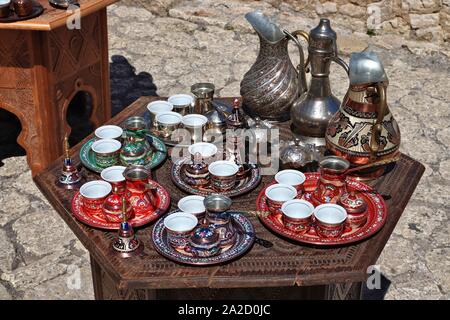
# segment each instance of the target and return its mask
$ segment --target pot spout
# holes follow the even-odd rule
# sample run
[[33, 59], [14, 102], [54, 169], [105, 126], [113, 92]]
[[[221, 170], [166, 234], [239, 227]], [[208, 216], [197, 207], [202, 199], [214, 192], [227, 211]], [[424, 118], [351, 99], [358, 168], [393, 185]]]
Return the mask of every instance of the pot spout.
[[285, 36], [281, 29], [268, 17], [259, 11], [254, 11], [246, 14], [245, 17], [259, 35], [267, 41], [272, 44], [274, 44], [285, 38]]

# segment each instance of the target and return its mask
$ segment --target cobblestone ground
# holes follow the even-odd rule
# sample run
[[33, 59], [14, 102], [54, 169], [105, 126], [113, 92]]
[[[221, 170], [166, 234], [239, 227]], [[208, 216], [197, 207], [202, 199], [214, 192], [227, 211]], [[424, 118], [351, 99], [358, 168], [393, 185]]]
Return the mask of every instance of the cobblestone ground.
[[[366, 298], [405, 299], [450, 299], [450, 293], [450, 230], [449, 215], [450, 159], [449, 155], [450, 133], [450, 91], [448, 87], [450, 68], [448, 51], [421, 43], [406, 42], [397, 36], [367, 36], [364, 32], [351, 34], [342, 26], [335, 24], [343, 57], [348, 60], [348, 53], [369, 48], [376, 51], [382, 58], [390, 81], [388, 101], [402, 131], [402, 151], [425, 164], [426, 172], [378, 262], [385, 277], [382, 290], [367, 292]], [[188, 91], [191, 84], [202, 81], [214, 82], [219, 96], [238, 95], [240, 79], [255, 60], [259, 41], [242, 15], [253, 9], [260, 9], [276, 18], [285, 29], [309, 29], [317, 23], [286, 5], [275, 7], [265, 1], [158, 1], [148, 2], [121, 2], [108, 8], [113, 108], [115, 113], [142, 94], [166, 95]], [[24, 157], [5, 158], [0, 173], [0, 299], [93, 299], [93, 294], [88, 254], [34, 185]], [[335, 94], [342, 98], [348, 84], [346, 77], [339, 67], [332, 67], [332, 84]]]

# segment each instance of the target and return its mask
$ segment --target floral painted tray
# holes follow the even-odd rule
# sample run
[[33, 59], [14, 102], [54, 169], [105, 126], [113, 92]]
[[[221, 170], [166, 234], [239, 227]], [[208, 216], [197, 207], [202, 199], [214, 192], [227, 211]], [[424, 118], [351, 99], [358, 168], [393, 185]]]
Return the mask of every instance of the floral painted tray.
[[255, 235], [254, 228], [249, 219], [243, 214], [239, 212], [230, 212], [237, 234], [236, 241], [235, 243], [222, 249], [221, 253], [215, 256], [209, 257], [195, 257], [184, 251], [174, 249], [169, 243], [167, 237], [167, 232], [164, 225], [164, 219], [162, 218], [158, 220], [153, 229], [152, 236], [153, 245], [157, 252], [168, 259], [178, 263], [190, 265], [203, 266], [207, 266], [224, 263], [235, 259], [246, 253], [252, 246], [255, 240]]
[[[332, 246], [348, 244], [360, 241], [374, 235], [384, 225], [387, 215], [387, 207], [383, 198], [372, 188], [364, 183], [351, 178], [347, 178], [347, 188], [358, 191], [368, 204], [368, 218], [366, 223], [361, 227], [354, 229], [346, 228], [345, 232], [338, 238], [320, 238], [315, 231], [313, 222], [311, 229], [308, 232], [303, 234], [294, 232], [287, 229], [284, 226], [281, 214], [274, 214], [270, 213], [266, 202], [265, 191], [267, 187], [275, 183], [275, 181], [268, 185], [260, 191], [256, 201], [259, 219], [267, 228], [281, 236], [303, 243], [326, 246]], [[304, 185], [305, 191], [301, 199], [309, 201], [311, 194], [316, 188], [320, 175], [319, 173], [305, 173], [306, 179]]]
[[[72, 212], [75, 218], [87, 225], [96, 228], [108, 230], [118, 230], [121, 223], [108, 222], [101, 213], [89, 213], [83, 210], [82, 199], [81, 193], [77, 192], [72, 199]], [[138, 227], [149, 223], [157, 219], [168, 210], [170, 203], [170, 197], [165, 188], [155, 182], [157, 189], [157, 194], [158, 202], [156, 206], [156, 210], [138, 214], [135, 214], [129, 221], [133, 227]]]
[[[153, 152], [149, 156], [145, 165], [146, 169], [151, 169], [157, 166], [162, 163], [165, 159], [167, 155], [167, 149], [164, 143], [158, 138], [147, 133], [147, 138], [149, 143], [153, 146]], [[94, 153], [91, 148], [92, 144], [95, 142], [95, 138], [92, 138], [85, 143], [81, 148], [79, 154], [80, 159], [83, 165], [87, 168], [95, 172], [100, 173], [104, 168], [98, 166], [95, 161], [94, 157]]]

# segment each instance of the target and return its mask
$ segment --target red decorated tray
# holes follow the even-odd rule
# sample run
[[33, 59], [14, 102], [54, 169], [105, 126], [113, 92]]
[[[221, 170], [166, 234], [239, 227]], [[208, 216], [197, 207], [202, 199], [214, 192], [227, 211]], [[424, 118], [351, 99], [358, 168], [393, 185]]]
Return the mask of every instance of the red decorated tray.
[[[82, 198], [79, 192], [77, 192], [72, 199], [72, 213], [78, 220], [92, 227], [110, 230], [118, 230], [121, 223], [108, 222], [102, 214], [88, 213], [83, 210], [82, 203]], [[153, 183], [157, 185], [157, 192], [158, 202], [156, 210], [145, 213], [135, 214], [133, 218], [129, 220], [133, 227], [138, 227], [149, 223], [159, 218], [162, 214], [166, 212], [170, 205], [170, 198], [168, 192], [160, 185], [154, 182]]]
[[[282, 219], [281, 214], [267, 214], [269, 209], [266, 203], [265, 190], [268, 186], [276, 183], [275, 181], [264, 188], [259, 194], [256, 201], [257, 211], [264, 211], [258, 215], [261, 221], [267, 228], [284, 237], [303, 243], [326, 246], [340, 245], [353, 243], [367, 238], [375, 234], [384, 225], [387, 215], [387, 208], [384, 199], [372, 188], [364, 183], [347, 177], [347, 188], [359, 191], [366, 201], [368, 205], [368, 218], [366, 224], [356, 229], [348, 229], [338, 238], [332, 239], [319, 237], [314, 230], [314, 226], [305, 234], [296, 233], [285, 228]], [[305, 190], [302, 199], [309, 201], [312, 192], [314, 191], [320, 177], [320, 173], [305, 173], [306, 179], [304, 184]]]

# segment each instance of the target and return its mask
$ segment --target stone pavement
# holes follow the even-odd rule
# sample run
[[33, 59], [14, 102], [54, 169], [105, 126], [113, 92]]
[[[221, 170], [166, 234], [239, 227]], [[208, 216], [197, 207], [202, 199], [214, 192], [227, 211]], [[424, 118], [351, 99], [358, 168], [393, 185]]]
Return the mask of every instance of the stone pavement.
[[[450, 60], [447, 49], [404, 40], [398, 36], [388, 35], [369, 37], [364, 31], [351, 33], [337, 22], [334, 27], [338, 35], [343, 58], [348, 61], [349, 52], [369, 48], [380, 54], [389, 78], [388, 99], [391, 110], [399, 123], [402, 135], [402, 151], [425, 164], [426, 172], [378, 262], [384, 276], [382, 290], [366, 291], [365, 297], [369, 299], [450, 299], [450, 226], [449, 222], [450, 208], [449, 196], [450, 180], [450, 91], [447, 83], [450, 73]], [[190, 84], [207, 80], [215, 83], [219, 97], [238, 95], [240, 81], [255, 59], [258, 48], [258, 39], [242, 16], [247, 12], [257, 8], [276, 18], [280, 25], [289, 30], [312, 28], [318, 22], [284, 4], [277, 8], [264, 1], [181, 1], [161, 0], [150, 2], [133, 2], [126, 0], [108, 8], [110, 54], [112, 58], [111, 71], [112, 99], [114, 111], [118, 111], [140, 95], [156, 93], [162, 96], [189, 91]], [[94, 299], [88, 253], [41, 194], [33, 182], [24, 156], [4, 159], [4, 165], [0, 169], [0, 299]], [[345, 74], [338, 66], [333, 66], [331, 79], [334, 94], [342, 99], [348, 84]], [[297, 53], [291, 48], [294, 62]]]

